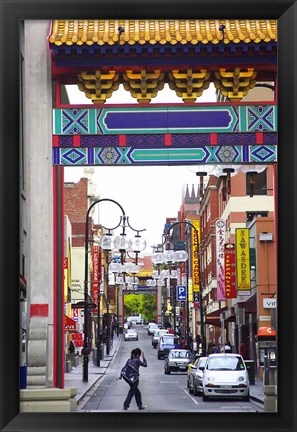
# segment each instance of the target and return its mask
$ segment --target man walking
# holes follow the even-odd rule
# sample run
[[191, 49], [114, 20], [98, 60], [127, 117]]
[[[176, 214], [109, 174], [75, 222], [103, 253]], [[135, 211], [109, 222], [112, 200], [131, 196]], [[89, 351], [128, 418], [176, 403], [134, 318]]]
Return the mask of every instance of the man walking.
[[[138, 348], [132, 350], [131, 354], [131, 358], [127, 360], [127, 362], [123, 368], [122, 367], [120, 379], [123, 377], [125, 381], [129, 384], [130, 388], [124, 403], [123, 409], [128, 411], [133, 396], [135, 396], [136, 402], [139, 409], [144, 411], [145, 407], [142, 403], [142, 396], [140, 391], [138, 387], [139, 383], [139, 366], [147, 367], [147, 362], [145, 358], [144, 353]], [[139, 359], [142, 354], [142, 360]]]

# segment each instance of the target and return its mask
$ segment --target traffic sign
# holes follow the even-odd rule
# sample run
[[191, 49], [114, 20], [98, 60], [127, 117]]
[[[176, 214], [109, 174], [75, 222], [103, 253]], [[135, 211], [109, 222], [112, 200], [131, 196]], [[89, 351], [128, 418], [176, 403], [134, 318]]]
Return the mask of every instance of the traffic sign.
[[184, 285], [178, 285], [177, 288], [177, 300], [180, 301], [185, 301], [187, 298], [187, 287]]
[[194, 295], [194, 302], [198, 302], [199, 300], [199, 292], [195, 292], [193, 293]]

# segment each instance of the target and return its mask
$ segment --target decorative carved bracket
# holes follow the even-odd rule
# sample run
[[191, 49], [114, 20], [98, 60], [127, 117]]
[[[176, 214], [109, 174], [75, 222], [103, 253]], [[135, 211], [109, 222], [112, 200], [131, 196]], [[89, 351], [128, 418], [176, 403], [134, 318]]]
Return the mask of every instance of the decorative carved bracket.
[[202, 95], [203, 91], [209, 87], [209, 83], [210, 73], [205, 69], [201, 69], [200, 72], [195, 72], [191, 69], [189, 69], [185, 72], [177, 70], [172, 70], [172, 73], [169, 72], [169, 88], [175, 91], [177, 96], [182, 98], [184, 102], [195, 102], [196, 99]]
[[159, 90], [162, 90], [164, 87], [164, 73], [159, 70], [155, 70], [154, 72], [147, 72], [146, 70], [142, 70], [139, 72], [135, 72], [128, 69], [123, 75], [123, 85], [125, 90], [129, 91], [132, 97], [136, 98], [139, 103], [150, 103], [151, 99], [157, 96]]
[[244, 70], [237, 68], [231, 71], [221, 67], [212, 78], [206, 69], [200, 69], [200, 71], [194, 71], [188, 68], [186, 71], [174, 70], [168, 72], [168, 76], [160, 70], [156, 70], [149, 72], [143, 69], [139, 71], [128, 70], [122, 74], [112, 70], [102, 74], [99, 70], [93, 73], [81, 72], [78, 76], [78, 87], [95, 104], [104, 104], [119, 87], [120, 83], [123, 83], [124, 89], [130, 92], [131, 96], [137, 99], [138, 103], [148, 103], [164, 88], [164, 84], [168, 81], [169, 87], [172, 90], [186, 103], [193, 103], [201, 96], [204, 90], [208, 88], [211, 80], [213, 79], [215, 87], [224, 96], [230, 101], [239, 101], [255, 86], [257, 73], [253, 68], [248, 68]]
[[113, 92], [117, 90], [119, 86], [119, 74], [112, 70], [107, 73], [102, 73], [96, 70], [94, 74], [89, 74], [86, 72], [81, 72], [78, 76], [79, 83], [78, 84], [79, 89], [84, 92], [87, 98], [91, 99], [93, 103], [98, 104], [104, 104], [108, 98], [112, 96]]
[[228, 71], [224, 68], [220, 68], [219, 72], [215, 72], [215, 77], [214, 84], [217, 90], [221, 91], [222, 95], [228, 98], [229, 101], [238, 101], [248, 94], [249, 90], [255, 86], [256, 82], [256, 78], [257, 72], [252, 68], [247, 68], [247, 70], [243, 71], [238, 68], [235, 68], [234, 71]]

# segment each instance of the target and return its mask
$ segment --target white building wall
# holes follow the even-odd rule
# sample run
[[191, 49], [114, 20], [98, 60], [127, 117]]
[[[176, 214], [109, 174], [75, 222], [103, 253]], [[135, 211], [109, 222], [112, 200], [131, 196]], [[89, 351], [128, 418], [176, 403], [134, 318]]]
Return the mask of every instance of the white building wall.
[[[235, 197], [231, 196], [222, 214], [221, 219], [226, 220], [230, 214], [246, 212], [256, 212], [261, 211], [274, 212], [274, 197], [265, 195], [254, 195], [251, 199], [249, 196]], [[244, 225], [241, 223], [232, 223], [230, 229], [231, 227], [231, 233], [234, 234], [236, 228], [240, 228]]]
[[28, 296], [28, 314], [29, 318], [27, 383], [28, 387], [51, 387], [53, 383], [53, 223], [52, 127], [52, 89], [50, 55], [47, 45], [47, 40], [50, 22], [45, 20], [37, 21], [27, 19], [24, 23], [24, 73], [23, 77], [24, 89], [23, 105], [24, 121], [23, 126], [26, 168], [27, 208]]
[[[72, 289], [71, 295], [72, 303], [79, 301], [84, 301], [84, 265], [83, 265], [85, 257], [85, 247], [72, 247], [72, 253], [71, 251], [72, 259], [72, 263], [71, 286], [71, 291]], [[90, 282], [90, 277], [89, 280]]]

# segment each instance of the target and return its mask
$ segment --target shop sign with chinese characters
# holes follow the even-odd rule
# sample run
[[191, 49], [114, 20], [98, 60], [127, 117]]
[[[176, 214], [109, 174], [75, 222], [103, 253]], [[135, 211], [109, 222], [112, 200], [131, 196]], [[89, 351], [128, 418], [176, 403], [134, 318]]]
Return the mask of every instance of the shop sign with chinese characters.
[[234, 231], [236, 231], [236, 251], [237, 273], [237, 283], [238, 295], [242, 291], [250, 291], [251, 287], [250, 274], [250, 262], [249, 239], [249, 228], [238, 228]]
[[[99, 277], [99, 270], [98, 272], [99, 266], [99, 246], [94, 245], [92, 248], [92, 276], [92, 294], [93, 300], [95, 304], [98, 304], [98, 297]], [[92, 312], [97, 313], [97, 309]]]
[[236, 298], [237, 296], [236, 281], [236, 262], [235, 249], [235, 245], [231, 243], [227, 243], [226, 245], [225, 243], [225, 262], [224, 260], [225, 266], [225, 291], [226, 299], [232, 298]]
[[215, 222], [216, 236], [216, 259], [217, 281], [217, 301], [226, 300], [225, 291], [225, 279], [224, 260], [225, 230], [226, 232], [225, 221], [220, 219]]
[[200, 240], [200, 221], [198, 220], [192, 220], [191, 223], [195, 228], [194, 230], [193, 227], [191, 231], [192, 251], [192, 284], [193, 292], [199, 292], [200, 290], [200, 285], [199, 281], [200, 277], [199, 272], [199, 253], [197, 253], [199, 249], [199, 247], [198, 243]]

